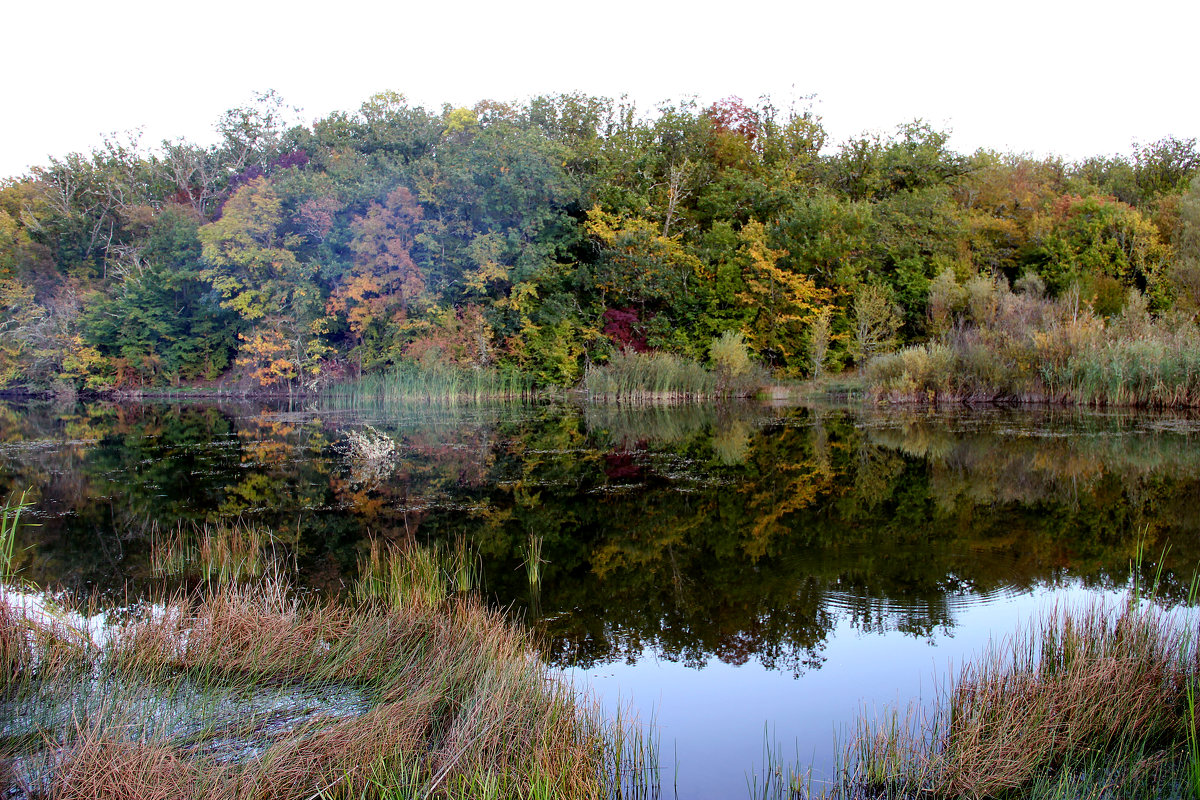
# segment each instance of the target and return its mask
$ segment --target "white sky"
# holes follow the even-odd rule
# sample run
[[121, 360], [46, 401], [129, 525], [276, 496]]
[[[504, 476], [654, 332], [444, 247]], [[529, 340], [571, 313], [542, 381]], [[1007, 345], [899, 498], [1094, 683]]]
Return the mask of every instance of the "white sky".
[[1200, 137], [1200, 113], [1192, 42], [1200, 29], [1200, 1], [1176, 0], [1063, 2], [1059, 0], [866, 0], [862, 2], [737, 0], [657, 2], [653, 0], [462, 2], [359, 0], [281, 3], [223, 0], [183, 3], [154, 0], [13, 0], [0, 16], [0, 36], [7, 66], [0, 131], [0, 176], [15, 176], [53, 156], [92, 149], [106, 133], [142, 127], [146, 145], [170, 136], [210, 143], [213, 123], [224, 110], [250, 101], [253, 90], [276, 89], [310, 121], [334, 110], [354, 110], [373, 92], [391, 89], [436, 111], [444, 103], [468, 106], [481, 99], [517, 100], [546, 92], [578, 91], [615, 97], [626, 93], [645, 107], [693, 93], [706, 102], [736, 93], [749, 101], [768, 92], [781, 107], [793, 96], [813, 94], [834, 143], [868, 129], [887, 131], [916, 116], [953, 131], [950, 146], [965, 153], [981, 147], [1074, 157], [1129, 152], [1131, 141], [1149, 142], [1164, 136]]

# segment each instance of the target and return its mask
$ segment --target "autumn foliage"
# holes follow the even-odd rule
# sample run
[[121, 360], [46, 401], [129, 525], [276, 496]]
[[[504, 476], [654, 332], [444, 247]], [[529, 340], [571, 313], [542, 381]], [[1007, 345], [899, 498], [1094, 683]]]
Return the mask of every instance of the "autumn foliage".
[[64, 391], [162, 386], [202, 380], [257, 390], [312, 391], [334, 378], [418, 365], [501, 369], [546, 384], [571, 385], [624, 349], [708, 363], [711, 341], [729, 332], [741, 334], [756, 359], [782, 375], [801, 376], [859, 365], [875, 354], [945, 334], [950, 317], [927, 308], [930, 291], [947, 271], [957, 280], [1037, 281], [1049, 298], [1075, 297], [1103, 319], [1122, 313], [1134, 288], [1156, 315], [1200, 309], [1195, 250], [1200, 155], [1195, 140], [1168, 138], [1119, 156], [1074, 163], [981, 151], [967, 157], [950, 149], [948, 134], [917, 120], [830, 146], [821, 119], [810, 110], [728, 97], [704, 107], [694, 101], [666, 104], [647, 116], [626, 103], [574, 94], [431, 112], [394, 93], [377, 94], [357, 109], [288, 128], [281, 98], [269, 92], [218, 120], [222, 142], [207, 148], [180, 139], [148, 152], [117, 138], [50, 162], [0, 186], [0, 388]]

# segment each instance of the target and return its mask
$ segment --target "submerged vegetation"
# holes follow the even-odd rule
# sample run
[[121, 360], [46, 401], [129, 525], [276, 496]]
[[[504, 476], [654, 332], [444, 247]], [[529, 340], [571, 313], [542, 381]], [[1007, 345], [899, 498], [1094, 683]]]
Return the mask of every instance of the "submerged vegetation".
[[[151, 148], [115, 136], [88, 153], [68, 154], [0, 184], [0, 391], [174, 392], [189, 385], [220, 392], [337, 393], [351, 397], [522, 398], [549, 388], [586, 386], [595, 398], [752, 394], [760, 379], [734, 380], [710, 343], [740, 337], [754, 363], [780, 377], [822, 377], [943, 335], [939, 313], [927, 314], [927, 300], [949, 271], [959, 281], [1038, 282], [1050, 298], [1112, 321], [1138, 291], [1153, 314], [1194, 320], [1200, 308], [1200, 157], [1195, 139], [1170, 138], [1075, 163], [988, 151], [964, 154], [951, 150], [949, 135], [918, 120], [834, 144], [810, 108], [728, 98], [706, 107], [687, 100], [645, 111], [623, 101], [573, 94], [430, 111], [388, 91], [306, 125], [293, 124], [284, 100], [270, 92], [221, 116], [216, 146], [176, 140]], [[937, 391], [1017, 392], [1025, 386], [993, 385], [967, 361], [954, 361]], [[1187, 402], [1194, 394], [1165, 363], [1151, 403]], [[1115, 371], [1126, 353], [1076, 366]], [[1061, 400], [1076, 397], [1073, 385], [1046, 387]], [[1106, 402], [1143, 402], [1142, 397], [1105, 392]]]

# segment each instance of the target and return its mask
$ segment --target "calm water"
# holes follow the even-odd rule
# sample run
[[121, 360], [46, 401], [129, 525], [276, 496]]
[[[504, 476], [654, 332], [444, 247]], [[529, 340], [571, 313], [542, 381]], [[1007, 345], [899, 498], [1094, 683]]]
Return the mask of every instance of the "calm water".
[[[949, 669], [1054, 602], [1081, 603], [1124, 587], [1138, 538], [1164, 557], [1165, 594], [1179, 598], [1200, 558], [1200, 420], [1194, 417], [1027, 409], [937, 412], [741, 405], [634, 409], [577, 406], [340, 409], [321, 406], [100, 405], [0, 405], [0, 491], [32, 488], [38, 526], [22, 531], [21, 577], [39, 585], [123, 599], [163, 582], [153, 546], [185, 522], [242, 519], [277, 531], [273, 550], [314, 591], [337, 593], [351, 585], [370, 538], [467, 544], [481, 556], [485, 592], [546, 633], [551, 659], [609, 707], [634, 706], [660, 730], [664, 796], [719, 798], [745, 795], [748, 772], [762, 769], [764, 743], [778, 743], [785, 757], [827, 769], [839, 734], [862, 712], [932, 697]], [[369, 469], [345, 455], [345, 432], [370, 424], [398, 442], [400, 458], [387, 469]], [[540, 545], [541, 585], [532, 587], [523, 564]]]

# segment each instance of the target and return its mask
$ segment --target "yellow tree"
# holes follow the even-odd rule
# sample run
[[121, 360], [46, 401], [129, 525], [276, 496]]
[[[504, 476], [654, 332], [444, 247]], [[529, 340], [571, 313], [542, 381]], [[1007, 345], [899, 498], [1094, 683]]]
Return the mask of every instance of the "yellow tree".
[[222, 306], [232, 309], [248, 321], [258, 320], [269, 314], [282, 312], [289, 304], [295, 291], [302, 291], [310, 271], [299, 263], [292, 249], [300, 244], [302, 236], [281, 233], [283, 218], [281, 201], [266, 178], [256, 178], [240, 188], [226, 203], [220, 219], [201, 227], [198, 232], [204, 259], [210, 267], [201, 274], [222, 294]]
[[264, 385], [316, 379], [326, 347], [321, 343], [322, 329], [320, 292], [311, 280], [313, 267], [298, 260], [295, 251], [303, 241], [303, 236], [287, 232], [281, 199], [266, 178], [256, 178], [238, 189], [226, 203], [220, 219], [198, 229], [206, 269], [200, 274], [222, 294], [222, 306], [233, 310], [255, 328], [242, 339], [238, 362]]
[[795, 371], [801, 367], [805, 328], [815, 319], [818, 311], [830, 301], [831, 291], [817, 286], [810, 277], [793, 271], [780, 264], [786, 252], [768, 247], [766, 228], [756, 220], [745, 225], [739, 235], [739, 258], [741, 262], [745, 289], [738, 297], [753, 313], [743, 329], [752, 348], [773, 365]]
[[657, 224], [642, 217], [620, 217], [604, 212], [597, 204], [588, 213], [586, 231], [602, 248], [604, 259], [597, 267], [594, 276], [595, 283], [609, 305], [636, 304], [644, 307], [647, 303], [676, 301], [685, 297], [689, 291], [689, 283], [700, 270], [701, 262], [684, 248], [680, 236], [663, 235]]

